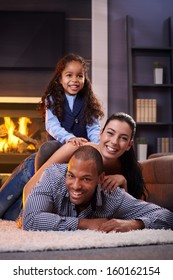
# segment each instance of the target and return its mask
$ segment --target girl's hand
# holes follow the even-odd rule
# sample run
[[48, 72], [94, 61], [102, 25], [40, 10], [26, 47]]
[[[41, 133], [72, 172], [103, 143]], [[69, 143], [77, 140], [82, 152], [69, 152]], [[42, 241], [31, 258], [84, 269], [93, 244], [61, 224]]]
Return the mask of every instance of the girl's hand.
[[118, 186], [124, 188], [127, 193], [127, 182], [124, 176], [122, 175], [116, 174], [118, 175], [111, 175], [105, 176], [104, 181], [102, 184], [102, 189], [105, 191], [112, 191], [118, 187]]
[[75, 146], [82, 146], [83, 144], [88, 142], [88, 140], [84, 138], [80, 137], [82, 138], [77, 137], [73, 137], [75, 138], [72, 138], [66, 141], [66, 143], [70, 143], [69, 142], [73, 144]]

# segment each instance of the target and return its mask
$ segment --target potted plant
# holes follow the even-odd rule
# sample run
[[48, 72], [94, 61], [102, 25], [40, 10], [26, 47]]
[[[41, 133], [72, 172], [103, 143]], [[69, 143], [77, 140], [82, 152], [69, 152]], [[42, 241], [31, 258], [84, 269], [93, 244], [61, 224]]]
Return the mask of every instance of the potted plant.
[[145, 137], [140, 137], [136, 139], [137, 149], [137, 159], [138, 161], [142, 161], [147, 159], [147, 142]]
[[154, 66], [153, 64], [154, 70], [154, 83], [157, 84], [163, 84], [163, 66], [162, 64], [158, 62], [154, 62]]

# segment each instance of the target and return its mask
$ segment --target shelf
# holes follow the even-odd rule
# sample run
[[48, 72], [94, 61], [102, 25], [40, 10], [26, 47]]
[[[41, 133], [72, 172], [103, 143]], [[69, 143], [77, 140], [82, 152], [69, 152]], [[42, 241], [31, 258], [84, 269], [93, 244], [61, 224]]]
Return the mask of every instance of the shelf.
[[150, 52], [159, 52], [157, 53], [162, 52], [168, 52], [168, 53], [172, 51], [172, 48], [170, 47], [151, 47], [153, 46], [149, 47], [135, 46], [132, 46], [131, 49], [133, 51], [138, 51], [145, 52], [143, 51]]
[[[149, 153], [157, 153], [157, 137], [166, 137], [173, 138], [173, 17], [170, 17], [167, 22], [168, 35], [169, 37], [167, 41], [169, 42], [167, 46], [164, 46], [165, 42], [164, 39], [160, 46], [156, 46], [154, 40], [151, 39], [148, 46], [141, 45], [141, 46], [132, 44], [136, 41], [134, 37], [137, 32], [138, 27], [133, 26], [133, 31], [132, 28], [132, 19], [127, 15], [126, 22], [127, 54], [128, 76], [128, 85], [129, 107], [129, 113], [134, 119], [139, 117], [141, 112], [140, 110], [147, 112], [149, 104], [145, 102], [145, 107], [140, 107], [139, 103], [135, 100], [150, 99], [156, 100], [156, 110], [155, 112], [155, 107], [151, 113], [151, 107], [149, 107], [150, 113], [151, 114], [156, 112], [156, 118], [157, 122], [137, 122], [137, 130], [136, 137], [144, 137], [148, 139]], [[155, 84], [154, 79], [153, 64], [157, 61], [164, 66], [163, 84]], [[167, 23], [163, 23], [165, 28], [166, 24]], [[144, 120], [145, 118], [140, 119]]]
[[141, 125], [154, 126], [173, 126], [173, 122], [137, 122], [137, 125]]
[[134, 87], [148, 87], [148, 88], [150, 87], [157, 88], [155, 87], [159, 88], [157, 87], [162, 88], [173, 88], [173, 84], [137, 84], [135, 83], [131, 85]]

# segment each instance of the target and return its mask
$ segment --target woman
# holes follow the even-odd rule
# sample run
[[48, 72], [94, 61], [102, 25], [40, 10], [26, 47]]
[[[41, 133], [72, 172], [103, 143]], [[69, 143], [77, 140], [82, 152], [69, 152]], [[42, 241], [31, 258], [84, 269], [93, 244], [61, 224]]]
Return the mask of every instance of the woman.
[[[106, 191], [110, 191], [119, 185], [123, 187], [132, 195], [137, 198], [141, 198], [144, 194], [144, 181], [142, 177], [142, 174], [133, 149], [134, 138], [136, 130], [136, 124], [132, 117], [127, 114], [123, 113], [118, 113], [112, 115], [106, 122], [100, 134], [100, 143], [98, 144], [93, 143], [89, 142], [84, 142], [83, 145], [91, 145], [98, 149], [102, 156], [104, 165], [104, 169], [106, 174], [105, 180], [102, 186]], [[49, 164], [56, 163], [63, 163], [68, 162], [71, 155], [78, 147], [69, 142], [56, 151], [41, 167], [29, 181], [25, 186], [24, 191], [24, 203], [33, 187], [35, 186], [41, 175], [43, 171]]]
[[[134, 138], [136, 130], [136, 124], [132, 117], [124, 113], [119, 113], [111, 115], [107, 121], [100, 134], [100, 143], [98, 144], [88, 142], [83, 145], [91, 145], [99, 150], [103, 158], [104, 167], [106, 175], [105, 180], [102, 186], [104, 190], [111, 190], [119, 185], [125, 188], [132, 195], [137, 198], [141, 198], [144, 194], [145, 189], [144, 182], [141, 171], [134, 152], [133, 147]], [[39, 179], [43, 171], [49, 164], [56, 163], [61, 163], [68, 162], [71, 154], [79, 147], [70, 142], [65, 144], [54, 153], [42, 166], [35, 174], [26, 184], [24, 188], [24, 204], [31, 190], [35, 187], [36, 183]], [[7, 197], [10, 182], [10, 180], [7, 185], [3, 189], [7, 189], [6, 195]], [[15, 198], [21, 201], [21, 195]], [[20, 189], [22, 193], [21, 180], [17, 179], [20, 181]], [[20, 168], [20, 174], [24, 171]], [[17, 209], [18, 213], [18, 215], [21, 209]], [[14, 203], [8, 206], [13, 207]], [[5, 216], [3, 217], [1, 214], [1, 218], [7, 218]], [[25, 168], [26, 170], [26, 163]], [[1, 205], [1, 198], [0, 203]]]

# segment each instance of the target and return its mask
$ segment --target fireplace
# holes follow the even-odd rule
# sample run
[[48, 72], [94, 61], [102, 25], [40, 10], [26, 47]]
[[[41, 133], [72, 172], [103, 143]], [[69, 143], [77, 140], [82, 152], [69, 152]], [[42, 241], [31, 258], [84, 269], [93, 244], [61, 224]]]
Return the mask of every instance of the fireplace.
[[44, 124], [39, 113], [36, 107], [41, 98], [33, 97], [0, 97], [0, 173], [11, 173], [18, 164], [32, 153], [36, 152], [41, 144], [46, 141], [46, 136], [47, 134], [45, 130]]

